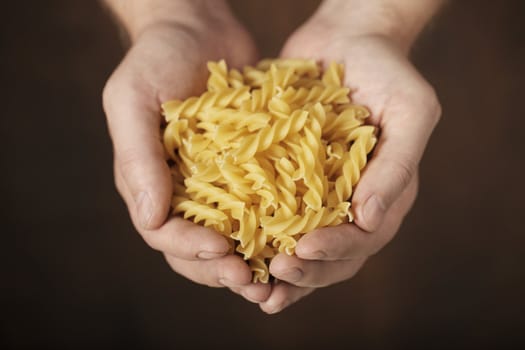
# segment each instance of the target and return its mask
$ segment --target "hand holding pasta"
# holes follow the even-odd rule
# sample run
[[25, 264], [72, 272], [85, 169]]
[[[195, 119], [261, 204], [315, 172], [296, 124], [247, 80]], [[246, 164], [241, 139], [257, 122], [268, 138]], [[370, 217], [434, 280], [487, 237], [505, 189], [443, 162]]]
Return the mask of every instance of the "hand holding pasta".
[[131, 40], [131, 47], [107, 83], [103, 93], [104, 105], [114, 150], [114, 170], [116, 186], [125, 202], [136, 229], [148, 245], [163, 254], [171, 268], [179, 274], [197, 283], [215, 287], [230, 287], [254, 301], [264, 301], [269, 294], [269, 285], [251, 284], [251, 271], [242, 258], [228, 254], [229, 245], [225, 238], [214, 231], [179, 217], [168, 216], [172, 195], [172, 184], [170, 170], [166, 162], [162, 140], [158, 137], [161, 124], [160, 105], [161, 101], [174, 98], [185, 98], [201, 92], [206, 88], [206, 61], [223, 56], [236, 67], [255, 63], [256, 51], [250, 36], [233, 17], [224, 1], [148, 0], [106, 0], [127, 31]]
[[295, 256], [279, 254], [273, 258], [269, 271], [281, 282], [273, 286], [271, 296], [259, 306], [268, 313], [278, 312], [318, 288], [350, 279], [360, 270], [367, 258], [382, 249], [395, 235], [416, 197], [418, 181], [418, 165], [432, 131], [439, 118], [440, 107], [434, 90], [417, 71], [407, 57], [409, 49], [420, 30], [439, 6], [440, 0], [428, 0], [401, 2], [394, 0], [325, 0], [315, 14], [289, 38], [281, 53], [282, 58], [307, 58], [326, 63], [334, 61], [345, 64], [344, 85], [352, 88], [352, 99], [358, 103], [364, 104], [371, 111], [367, 123], [377, 126], [380, 132], [372, 157], [352, 195], [353, 223], [317, 229], [304, 235], [297, 243]]
[[253, 272], [253, 281], [267, 283], [269, 279], [268, 265], [272, 257], [279, 253], [293, 254], [298, 239], [304, 234], [320, 227], [333, 226], [353, 221], [349, 201], [370, 153], [376, 142], [375, 127], [363, 124], [369, 113], [366, 108], [352, 103], [349, 98], [349, 89], [343, 86], [343, 65], [332, 63], [324, 73], [314, 60], [263, 60], [254, 67], [245, 67], [242, 74], [236, 69], [228, 70], [225, 61], [207, 63], [209, 70], [208, 91], [198, 97], [165, 102], [161, 107], [167, 123], [164, 132], [164, 144], [171, 161], [174, 193], [172, 204], [174, 214], [181, 213], [185, 218], [212, 228], [224, 235], [230, 242], [232, 251], [242, 254]]

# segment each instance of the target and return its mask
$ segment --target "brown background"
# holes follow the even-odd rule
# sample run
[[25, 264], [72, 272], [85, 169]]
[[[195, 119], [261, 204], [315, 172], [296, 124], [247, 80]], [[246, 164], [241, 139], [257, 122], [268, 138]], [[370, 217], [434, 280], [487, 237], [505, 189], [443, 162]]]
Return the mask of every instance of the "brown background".
[[[525, 6], [523, 1], [451, 1], [421, 38], [413, 53], [415, 64], [437, 89], [444, 109], [443, 118], [431, 140], [421, 167], [422, 184], [418, 200], [396, 239], [369, 262], [353, 280], [317, 292], [279, 315], [269, 316], [229, 292], [195, 285], [171, 272], [159, 253], [152, 251], [133, 230], [124, 206], [113, 187], [110, 144], [101, 107], [101, 88], [123, 53], [114, 25], [95, 1], [12, 1], [3, 5], [0, 35], [1, 109], [1, 189], [0, 348], [16, 348], [93, 349], [122, 345], [132, 348], [182, 348], [189, 345], [226, 348], [406, 348], [412, 345], [428, 348], [464, 348], [491, 344], [524, 346], [525, 307], [524, 164], [525, 139], [524, 130], [525, 27], [522, 23]], [[254, 34], [265, 56], [275, 56], [287, 35], [315, 9], [317, 1], [236, 1], [233, 7]]]

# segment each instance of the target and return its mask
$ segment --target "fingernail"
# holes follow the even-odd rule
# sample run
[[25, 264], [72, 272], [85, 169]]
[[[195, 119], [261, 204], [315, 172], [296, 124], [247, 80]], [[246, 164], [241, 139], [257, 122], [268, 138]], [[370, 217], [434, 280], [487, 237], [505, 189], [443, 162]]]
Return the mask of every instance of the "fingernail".
[[373, 231], [377, 229], [382, 222], [384, 214], [385, 214], [386, 210], [384, 206], [376, 195], [372, 195], [366, 202], [363, 208], [363, 213], [364, 221], [366, 225], [368, 230]]
[[303, 275], [303, 271], [298, 268], [292, 268], [284, 272], [279, 274], [279, 278], [286, 281], [291, 282], [295, 282], [299, 281], [302, 277]]
[[200, 259], [204, 259], [206, 260], [218, 258], [223, 256], [227, 253], [225, 252], [214, 252], [206, 251], [202, 251], [198, 253], [197, 256]]
[[136, 201], [137, 211], [142, 229], [146, 229], [149, 227], [149, 223], [153, 214], [153, 210], [151, 201], [150, 197], [147, 192], [141, 192], [138, 196]]

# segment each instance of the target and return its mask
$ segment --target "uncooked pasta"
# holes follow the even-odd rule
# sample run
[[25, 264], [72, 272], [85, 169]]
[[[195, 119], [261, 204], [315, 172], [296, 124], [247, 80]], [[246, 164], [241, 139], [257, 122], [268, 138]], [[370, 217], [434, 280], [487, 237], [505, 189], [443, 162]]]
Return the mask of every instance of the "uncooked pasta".
[[324, 72], [314, 60], [288, 59], [267, 59], [241, 70], [229, 69], [224, 61], [208, 63], [209, 76], [206, 92], [199, 96], [165, 102], [161, 108], [166, 121], [163, 137], [167, 154], [170, 159], [174, 191], [172, 203], [173, 213], [215, 230], [226, 237], [230, 243], [232, 252], [240, 255], [248, 262], [253, 274], [253, 281], [267, 283], [270, 277], [268, 267], [271, 260], [278, 253], [293, 254], [300, 236], [317, 228], [351, 222], [353, 218], [350, 208], [353, 191], [367, 162], [367, 158], [376, 143], [375, 128], [364, 123], [369, 114], [365, 107], [351, 103], [349, 89], [343, 86], [343, 66], [333, 62]]

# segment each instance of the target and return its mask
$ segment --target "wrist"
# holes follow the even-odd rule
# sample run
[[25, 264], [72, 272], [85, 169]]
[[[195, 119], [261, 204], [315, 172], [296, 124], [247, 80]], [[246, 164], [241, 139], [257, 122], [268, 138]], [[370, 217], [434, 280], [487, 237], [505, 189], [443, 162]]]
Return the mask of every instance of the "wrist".
[[195, 0], [191, 1], [181, 0], [151, 0], [147, 1], [139, 0], [104, 0], [119, 22], [132, 43], [145, 32], [151, 29], [173, 26], [190, 28], [200, 31], [204, 29], [211, 24], [220, 22], [225, 17], [231, 16], [228, 6], [224, 0], [206, 1], [208, 0]]
[[415, 1], [381, 0], [376, 1], [362, 0], [324, 0], [313, 19], [320, 23], [331, 32], [337, 32], [346, 36], [377, 36], [384, 37], [395, 43], [403, 51], [407, 53], [425, 25], [437, 11], [443, 0], [423, 0]]

